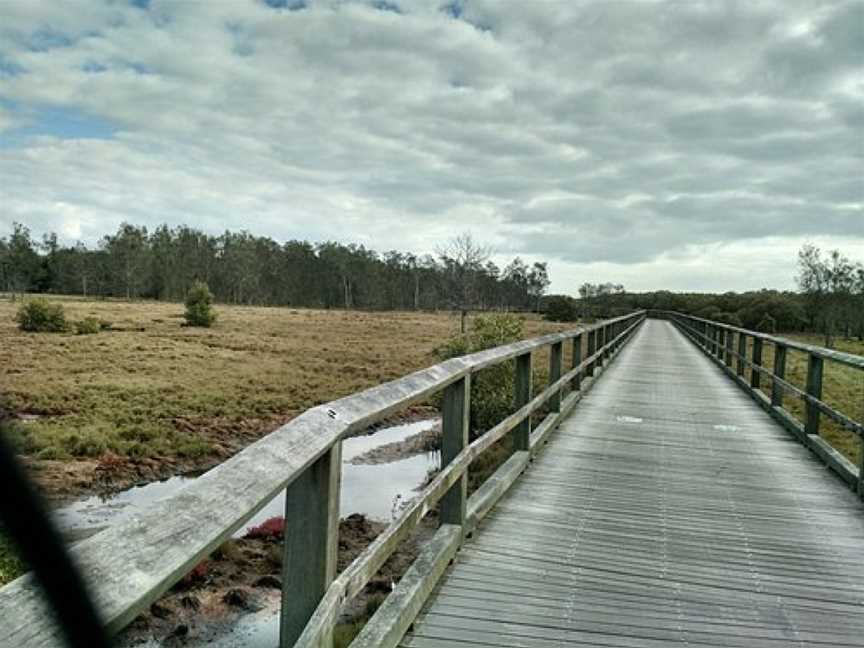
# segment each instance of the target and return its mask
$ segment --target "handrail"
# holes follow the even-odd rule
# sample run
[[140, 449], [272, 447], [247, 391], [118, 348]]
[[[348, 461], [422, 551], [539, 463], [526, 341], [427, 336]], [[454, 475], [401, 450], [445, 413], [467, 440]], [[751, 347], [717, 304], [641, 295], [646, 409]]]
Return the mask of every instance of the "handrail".
[[736, 333], [759, 338], [769, 343], [782, 345], [788, 348], [805, 352], [829, 360], [841, 363], [859, 369], [864, 369], [864, 356], [834, 350], [819, 346], [799, 342], [785, 338], [732, 325], [717, 321], [702, 318], [673, 311], [655, 310], [648, 310], [649, 318], [654, 314], [675, 315], [681, 317], [685, 317], [690, 320], [720, 327]]
[[[87, 580], [108, 632], [117, 633], [282, 491], [286, 490], [286, 518], [303, 523], [286, 524], [283, 590], [292, 594], [290, 607], [283, 595], [282, 646], [292, 646], [326, 593], [333, 591], [338, 527], [339, 480], [341, 440], [404, 407], [445, 388], [444, 437], [445, 450], [457, 440], [451, 461], [424, 491], [424, 495], [364, 553], [365, 566], [350, 568], [340, 576], [345, 586], [338, 599], [359, 591], [359, 584], [389, 548], [390, 553], [412, 521], [422, 519], [422, 512], [442, 498], [442, 512], [453, 511], [454, 502], [462, 507], [460, 525], [465, 520], [466, 502], [457, 491], [464, 488], [467, 467], [475, 456], [515, 427], [525, 431], [524, 450], [530, 450], [526, 419], [571, 380], [589, 376], [622, 345], [645, 318], [645, 310], [628, 315], [451, 359], [398, 379], [310, 409], [189, 484], [180, 491], [73, 547], [70, 553]], [[548, 345], [557, 350], [557, 362], [561, 362], [561, 345], [566, 341], [579, 341], [579, 358], [583, 333], [588, 337], [588, 357], [536, 397], [520, 404], [518, 411], [470, 445], [457, 443], [460, 434], [467, 442], [467, 407], [471, 373], [516, 358], [517, 372], [530, 370], [530, 353]], [[59, 645], [61, 636], [44, 604], [36, 582], [28, 574], [0, 589], [0, 645], [12, 644], [19, 648]], [[462, 411], [452, 400], [461, 393]], [[326, 645], [328, 628], [323, 628], [322, 641]], [[454, 412], [461, 412], [461, 421], [452, 420]]]
[[[823, 366], [826, 359], [864, 372], [864, 357], [800, 343], [791, 340], [673, 311], [649, 311], [648, 317], [659, 315], [670, 320], [777, 420], [818, 456], [864, 498], [864, 421], [857, 421], [823, 401]], [[856, 467], [820, 435], [820, 419], [823, 414], [859, 438], [861, 461]], [[789, 349], [808, 353], [806, 388], [802, 389], [786, 380], [786, 356]], [[805, 421], [799, 421], [784, 405], [784, 394], [791, 394], [805, 403]], [[762, 364], [763, 347], [764, 341], [774, 345], [774, 362], [771, 371]], [[767, 395], [762, 392], [762, 376], [772, 379], [771, 393]], [[747, 337], [753, 338], [752, 357], [747, 358]], [[749, 382], [745, 376], [745, 366], [751, 370]], [[738, 338], [736, 347], [734, 337], [737, 333]], [[737, 366], [733, 369], [733, 358]]]

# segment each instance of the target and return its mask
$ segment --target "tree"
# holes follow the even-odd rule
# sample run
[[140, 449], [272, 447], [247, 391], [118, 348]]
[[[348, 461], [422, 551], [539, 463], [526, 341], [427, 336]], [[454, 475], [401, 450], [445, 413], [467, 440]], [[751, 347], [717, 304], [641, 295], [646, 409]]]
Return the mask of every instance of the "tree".
[[184, 317], [188, 326], [202, 327], [210, 327], [216, 319], [216, 315], [212, 308], [212, 295], [206, 283], [199, 281], [195, 281], [192, 285], [187, 293], [185, 301], [186, 311], [185, 309]]
[[854, 263], [837, 250], [829, 251], [827, 258], [823, 258], [820, 248], [806, 243], [799, 252], [798, 260], [799, 272], [797, 278], [799, 287], [804, 295], [811, 322], [823, 333], [825, 346], [832, 348], [837, 326], [842, 326], [848, 338], [853, 325], [860, 327], [860, 302], [856, 295], [861, 264]]
[[479, 277], [482, 273], [483, 266], [489, 259], [491, 252], [489, 247], [476, 241], [470, 233], [464, 233], [452, 239], [438, 250], [438, 255], [445, 270], [450, 298], [461, 314], [461, 332], [465, 333], [467, 313], [477, 303], [477, 286]]
[[550, 283], [547, 264], [544, 262], [535, 262], [531, 270], [528, 275], [528, 292], [534, 301], [535, 311], [539, 313], [540, 307], [540, 302]]

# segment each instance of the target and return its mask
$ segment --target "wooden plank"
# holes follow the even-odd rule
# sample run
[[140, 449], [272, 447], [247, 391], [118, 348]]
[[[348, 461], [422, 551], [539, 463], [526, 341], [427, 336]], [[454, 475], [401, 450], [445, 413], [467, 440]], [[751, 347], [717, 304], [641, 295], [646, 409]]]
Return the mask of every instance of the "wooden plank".
[[[532, 355], [528, 353], [517, 357], [515, 364], [514, 389], [514, 404], [517, 409], [528, 403], [532, 397], [533, 382], [532, 361]], [[531, 425], [530, 416], [521, 422], [514, 431], [513, 440], [513, 447], [515, 451], [530, 450], [530, 439]]]
[[462, 529], [457, 525], [443, 524], [419, 553], [415, 561], [351, 644], [350, 648], [393, 648], [397, 646], [448, 565], [455, 555], [462, 538]]
[[[457, 382], [452, 384], [445, 389], [442, 401], [442, 433], [441, 466], [446, 467], [469, 445], [471, 377], [467, 376]], [[467, 473], [463, 475], [442, 498], [440, 518], [442, 523], [460, 526], [464, 524], [467, 502]]]
[[531, 453], [526, 451], [520, 451], [513, 454], [490, 476], [478, 490], [473, 493], [468, 502], [468, 512], [465, 525], [466, 534], [471, 533], [482, 519], [506, 492], [515, 481], [524, 471], [530, 461]]
[[286, 495], [285, 517], [287, 521], [283, 549], [281, 617], [280, 622], [280, 648], [291, 648], [296, 642], [336, 574], [338, 542], [341, 467], [341, 441], [320, 458], [287, 488]]

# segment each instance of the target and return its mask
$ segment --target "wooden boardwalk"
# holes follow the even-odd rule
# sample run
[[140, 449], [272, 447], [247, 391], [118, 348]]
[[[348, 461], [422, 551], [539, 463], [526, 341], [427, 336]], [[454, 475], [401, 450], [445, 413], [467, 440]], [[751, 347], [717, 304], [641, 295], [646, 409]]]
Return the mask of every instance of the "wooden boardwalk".
[[813, 454], [801, 446], [667, 321], [648, 320], [557, 432], [543, 452], [465, 544], [402, 645], [406, 648], [465, 646], [524, 647], [597, 646], [864, 646], [864, 506]]

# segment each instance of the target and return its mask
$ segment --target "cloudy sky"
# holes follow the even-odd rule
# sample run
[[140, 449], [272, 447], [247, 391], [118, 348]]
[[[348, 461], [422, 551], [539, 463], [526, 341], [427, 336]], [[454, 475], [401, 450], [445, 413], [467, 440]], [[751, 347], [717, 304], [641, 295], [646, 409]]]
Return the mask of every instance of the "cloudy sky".
[[805, 240], [864, 258], [864, 2], [580, 2], [545, 0], [381, 0], [362, 2], [295, 0], [136, 1], [127, 2], [0, 0], [0, 237], [18, 220], [38, 235], [55, 230], [63, 240], [93, 242], [125, 221], [146, 225], [189, 223], [214, 233], [242, 228], [278, 239], [357, 241], [373, 248], [430, 252], [450, 236], [468, 230], [494, 247], [498, 258], [548, 259], [555, 292], [574, 292], [580, 282], [618, 281], [633, 289], [720, 290], [794, 286], [795, 252]]

